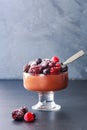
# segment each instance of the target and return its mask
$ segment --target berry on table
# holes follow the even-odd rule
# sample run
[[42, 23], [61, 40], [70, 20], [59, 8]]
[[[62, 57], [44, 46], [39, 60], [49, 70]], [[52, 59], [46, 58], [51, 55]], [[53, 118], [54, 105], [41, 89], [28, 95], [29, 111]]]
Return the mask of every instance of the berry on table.
[[18, 109], [24, 113], [24, 114], [28, 112], [28, 108], [25, 106], [23, 106]]
[[27, 112], [24, 116], [24, 120], [27, 122], [33, 122], [35, 119], [36, 115], [35, 114], [31, 112]]
[[12, 113], [12, 117], [13, 119], [18, 121], [23, 120], [24, 114], [23, 112], [18, 109], [14, 110]]

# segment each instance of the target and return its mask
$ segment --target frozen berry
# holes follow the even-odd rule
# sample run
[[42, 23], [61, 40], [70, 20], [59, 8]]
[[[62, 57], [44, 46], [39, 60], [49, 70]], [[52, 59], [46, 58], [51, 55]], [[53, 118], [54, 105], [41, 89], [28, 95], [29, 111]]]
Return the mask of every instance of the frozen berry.
[[43, 61], [41, 60], [43, 59], [39, 58], [37, 60], [36, 58], [36, 63], [39, 64]]
[[23, 72], [28, 72], [28, 71], [30, 67], [31, 66], [27, 64], [27, 66], [26, 64], [23, 68]]
[[50, 63], [49, 61], [49, 67], [54, 67], [55, 65], [55, 63], [51, 61]]
[[24, 116], [24, 120], [27, 122], [33, 122], [34, 121], [36, 116], [35, 115], [35, 114], [31, 112], [27, 112]]
[[61, 66], [61, 71], [64, 72], [68, 71], [68, 66], [64, 64]]
[[50, 70], [50, 74], [59, 74], [60, 70], [58, 67], [51, 67]]
[[41, 71], [42, 67], [40, 66], [34, 66], [30, 67], [30, 68], [28, 72], [34, 74], [39, 74]]
[[41, 64], [42, 68], [44, 69], [48, 67], [48, 62], [47, 61], [43, 61]]
[[43, 70], [43, 74], [44, 74], [46, 75], [50, 73], [50, 69], [48, 68], [47, 68]]
[[25, 106], [23, 106], [18, 109], [24, 113], [24, 114], [28, 112], [28, 108]]
[[55, 66], [61, 68], [61, 64], [60, 63], [56, 63]]
[[30, 65], [31, 66], [36, 66], [38, 64], [34, 61], [32, 61]]
[[59, 62], [59, 58], [56, 56], [55, 56], [51, 58], [51, 61], [55, 62]]
[[12, 117], [13, 119], [18, 121], [23, 120], [24, 116], [24, 113], [18, 109], [14, 110], [12, 113]]

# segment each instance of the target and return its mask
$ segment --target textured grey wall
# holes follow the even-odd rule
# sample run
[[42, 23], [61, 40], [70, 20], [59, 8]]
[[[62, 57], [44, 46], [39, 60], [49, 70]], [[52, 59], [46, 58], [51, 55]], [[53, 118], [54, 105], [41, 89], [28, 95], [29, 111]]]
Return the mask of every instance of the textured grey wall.
[[[44, 58], [46, 57], [50, 58], [54, 55], [55, 55], [59, 56], [62, 62], [70, 56], [82, 49], [87, 53], [87, 0], [13, 0], [0, 0], [0, 79], [7, 78], [22, 78], [22, 66], [30, 60], [35, 59], [38, 57]], [[81, 58], [69, 65], [69, 77], [72, 78], [76, 78], [87, 79], [87, 56], [85, 53], [85, 56]]]

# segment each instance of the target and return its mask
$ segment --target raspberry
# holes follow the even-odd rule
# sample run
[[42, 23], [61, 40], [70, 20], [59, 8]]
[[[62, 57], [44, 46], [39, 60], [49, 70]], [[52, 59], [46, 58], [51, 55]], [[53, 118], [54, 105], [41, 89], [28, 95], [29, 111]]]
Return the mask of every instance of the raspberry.
[[56, 63], [55, 66], [59, 68], [61, 68], [61, 64], [60, 63]]
[[18, 109], [14, 110], [12, 113], [12, 117], [13, 119], [18, 121], [23, 120], [24, 114], [23, 112]]
[[51, 61], [55, 62], [59, 62], [59, 58], [56, 56], [55, 56], [51, 58]]
[[35, 114], [31, 112], [27, 112], [24, 116], [24, 120], [27, 122], [33, 122], [35, 119], [36, 115]]

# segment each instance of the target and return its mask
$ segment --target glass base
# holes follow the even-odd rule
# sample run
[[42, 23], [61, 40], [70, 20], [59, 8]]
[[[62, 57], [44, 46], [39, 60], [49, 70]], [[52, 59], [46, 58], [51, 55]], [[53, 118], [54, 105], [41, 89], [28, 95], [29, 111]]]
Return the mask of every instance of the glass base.
[[44, 93], [41, 92], [37, 95], [39, 95], [39, 101], [36, 105], [32, 106], [32, 109], [36, 110], [47, 111], [56, 111], [61, 109], [61, 106], [57, 104], [55, 104], [54, 99], [54, 92], [42, 92]]

